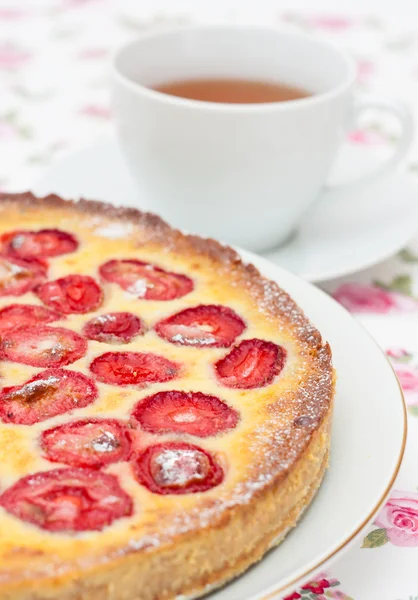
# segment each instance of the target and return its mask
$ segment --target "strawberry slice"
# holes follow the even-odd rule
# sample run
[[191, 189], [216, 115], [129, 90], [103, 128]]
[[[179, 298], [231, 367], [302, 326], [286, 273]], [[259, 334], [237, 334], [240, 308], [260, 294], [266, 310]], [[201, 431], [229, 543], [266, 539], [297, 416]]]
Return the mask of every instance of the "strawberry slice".
[[99, 270], [101, 276], [106, 282], [116, 283], [123, 289], [138, 298], [149, 300], [155, 300], [166, 301], [180, 298], [192, 291], [194, 286], [192, 280], [188, 277], [184, 275], [172, 272], [166, 271], [161, 268], [151, 264], [134, 259], [126, 259], [124, 260], [111, 260], [102, 265]]
[[116, 385], [134, 385], [158, 382], [164, 382], [172, 380], [178, 375], [179, 369], [179, 365], [167, 359], [162, 356], [150, 353], [128, 352], [107, 352], [94, 359], [89, 368], [101, 382]]
[[96, 310], [102, 304], [103, 298], [103, 293], [100, 287], [92, 277], [84, 275], [70, 275], [53, 281], [49, 281], [37, 288], [36, 293], [42, 302], [48, 306], [65, 314], [84, 314]]
[[83, 333], [88, 339], [111, 344], [109, 343], [123, 344], [131, 342], [133, 338], [144, 333], [145, 329], [140, 319], [132, 313], [126, 312], [114, 312], [100, 315], [92, 319], [86, 323], [83, 329]]
[[0, 418], [3, 422], [26, 425], [31, 425], [78, 408], [83, 408], [94, 402], [98, 395], [98, 391], [93, 381], [82, 373], [60, 369], [48, 369], [38, 374], [24, 384], [16, 386], [3, 388], [0, 394]]
[[23, 259], [44, 258], [55, 257], [64, 254], [74, 252], [78, 247], [78, 242], [72, 234], [56, 229], [44, 229], [37, 231], [24, 231], [20, 230], [7, 233], [2, 235], [0, 239], [0, 244], [6, 254]]
[[208, 437], [235, 427], [239, 419], [238, 413], [216, 397], [198, 392], [172, 391], [162, 391], [146, 398], [137, 403], [132, 413], [133, 423], [138, 422], [144, 430], [155, 434], [176, 433], [183, 433], [203, 437]]
[[215, 305], [201, 305], [183, 310], [157, 323], [155, 329], [158, 335], [168, 341], [175, 344], [202, 347], [228, 347], [234, 342], [235, 338], [243, 332], [246, 326], [243, 320], [229, 307]]
[[12, 304], [0, 310], [0, 334], [7, 330], [26, 325], [35, 325], [41, 323], [48, 323], [65, 318], [59, 313], [39, 305], [17, 304]]
[[100, 531], [117, 519], [133, 515], [133, 502], [126, 492], [121, 488], [117, 478], [113, 475], [89, 469], [61, 468], [23, 477], [0, 496], [0, 505], [7, 511], [19, 519], [33, 524], [47, 531], [58, 532]]
[[6, 331], [0, 339], [0, 359], [43, 368], [65, 366], [84, 356], [87, 350], [87, 340], [72, 330], [61, 328], [55, 328], [44, 325], [33, 326], [29, 325]]
[[286, 352], [282, 347], [271, 342], [258, 339], [250, 339], [243, 341], [232, 349], [225, 357], [215, 363], [215, 372], [220, 382], [227, 387], [234, 388], [249, 389], [263, 387], [271, 383], [283, 368], [286, 356]]
[[112, 463], [127, 460], [131, 446], [131, 440], [128, 429], [122, 422], [115, 419], [104, 419], [94, 418], [75, 421], [44, 431], [41, 437], [41, 446], [45, 453], [48, 460], [65, 464], [76, 467], [100, 468]]
[[133, 462], [134, 473], [138, 481], [152, 492], [163, 495], [170, 494], [182, 494], [204, 492], [218, 485], [223, 481], [224, 475], [222, 468], [209, 453], [197, 446], [181, 442], [167, 442], [148, 447]]
[[45, 280], [47, 273], [47, 267], [45, 263], [35, 260], [28, 261], [8, 256], [0, 255], [0, 297], [10, 295], [15, 296], [19, 296], [31, 291]]

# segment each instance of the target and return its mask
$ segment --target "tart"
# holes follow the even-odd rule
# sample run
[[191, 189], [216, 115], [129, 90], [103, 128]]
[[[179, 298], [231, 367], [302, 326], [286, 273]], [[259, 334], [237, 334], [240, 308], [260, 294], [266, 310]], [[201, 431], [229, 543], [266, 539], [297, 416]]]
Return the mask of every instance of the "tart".
[[313, 498], [326, 469], [329, 449], [334, 377], [329, 346], [289, 296], [250, 265], [244, 264], [233, 250], [215, 241], [179, 233], [154, 215], [94, 202], [69, 202], [54, 196], [36, 198], [30, 193], [0, 196], [0, 511], [0, 600], [173, 600], [179, 596], [198, 596], [240, 574], [283, 538]]

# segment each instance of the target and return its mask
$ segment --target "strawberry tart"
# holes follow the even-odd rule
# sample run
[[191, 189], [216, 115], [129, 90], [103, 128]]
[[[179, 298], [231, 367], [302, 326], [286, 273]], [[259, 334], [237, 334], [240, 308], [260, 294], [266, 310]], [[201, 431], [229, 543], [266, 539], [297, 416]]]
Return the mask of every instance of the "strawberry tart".
[[288, 295], [250, 265], [245, 265], [234, 251], [214, 241], [181, 234], [153, 215], [94, 202], [67, 202], [55, 196], [35, 198], [30, 193], [0, 196], [0, 600], [165, 600], [200, 595], [240, 574], [285, 536], [312, 499], [321, 482], [328, 460], [334, 379], [330, 348]]

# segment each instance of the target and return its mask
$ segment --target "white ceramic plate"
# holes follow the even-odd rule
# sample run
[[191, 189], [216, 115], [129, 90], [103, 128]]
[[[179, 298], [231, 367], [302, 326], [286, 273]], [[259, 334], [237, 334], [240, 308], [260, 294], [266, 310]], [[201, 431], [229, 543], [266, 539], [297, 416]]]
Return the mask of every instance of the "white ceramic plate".
[[[321, 281], [350, 273], [370, 266], [390, 256], [404, 246], [416, 232], [418, 219], [418, 190], [410, 177], [401, 173], [396, 173], [379, 184], [323, 193], [304, 219], [297, 233], [286, 246], [264, 255], [274, 263], [309, 281]], [[53, 192], [68, 198], [82, 197], [93, 199], [99, 199], [152, 211], [153, 207], [136, 188], [126, 167], [116, 139], [112, 137], [98, 140], [90, 146], [64, 158], [53, 166], [35, 186], [35, 193], [43, 195]], [[336, 180], [345, 180], [374, 168], [378, 159], [376, 150], [346, 143], [336, 166]]]
[[291, 532], [280, 546], [273, 550], [259, 563], [238, 579], [210, 595], [210, 600], [269, 600], [278, 599], [342, 552], [364, 529], [382, 505], [393, 483], [402, 459], [406, 437], [406, 411], [400, 386], [386, 357], [367, 333], [343, 308], [323, 292], [262, 258], [241, 249], [243, 259], [254, 264], [264, 275], [276, 281], [291, 294], [331, 345], [338, 378], [337, 382], [330, 467], [316, 498], [296, 528]]

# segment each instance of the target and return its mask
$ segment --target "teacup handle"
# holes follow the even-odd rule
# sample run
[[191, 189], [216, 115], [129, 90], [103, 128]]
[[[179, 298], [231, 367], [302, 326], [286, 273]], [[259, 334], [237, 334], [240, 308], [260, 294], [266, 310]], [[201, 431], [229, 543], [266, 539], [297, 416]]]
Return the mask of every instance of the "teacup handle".
[[393, 98], [387, 98], [369, 95], [364, 97], [356, 96], [349, 124], [350, 129], [355, 124], [362, 112], [366, 110], [375, 109], [389, 113], [397, 118], [401, 125], [401, 133], [395, 149], [392, 155], [369, 173], [361, 175], [348, 182], [332, 184], [327, 184], [326, 188], [331, 190], [342, 189], [347, 186], [368, 184], [376, 182], [386, 175], [393, 171], [406, 155], [410, 147], [414, 137], [414, 120], [411, 112], [403, 102]]

